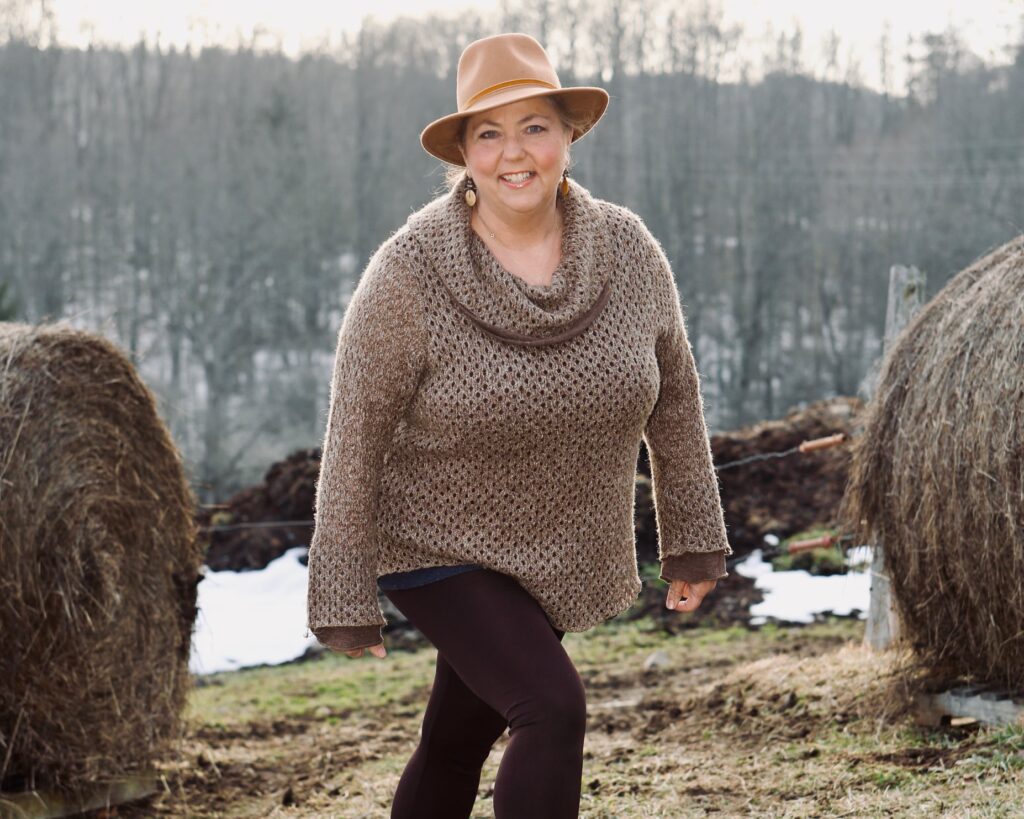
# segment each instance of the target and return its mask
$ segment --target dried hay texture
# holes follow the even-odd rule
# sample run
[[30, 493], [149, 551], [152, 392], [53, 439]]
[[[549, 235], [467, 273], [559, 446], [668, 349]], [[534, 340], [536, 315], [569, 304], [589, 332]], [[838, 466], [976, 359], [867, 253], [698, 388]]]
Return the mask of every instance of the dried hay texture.
[[0, 784], [5, 791], [42, 786], [72, 790], [84, 783], [146, 767], [181, 733], [181, 712], [191, 683], [188, 662], [202, 554], [196, 540], [193, 499], [179, 454], [157, 412], [154, 398], [123, 353], [106, 339], [59, 324], [39, 326], [0, 323], [0, 768]]
[[860, 542], [880, 542], [904, 634], [938, 675], [1014, 687], [1024, 678], [1024, 239], [1023, 235], [985, 256], [954, 277], [912, 320], [893, 342], [882, 364], [876, 398], [866, 407], [863, 435], [854, 442], [851, 469], [840, 517]]
[[919, 659], [903, 646], [888, 652], [875, 652], [860, 642], [849, 642], [823, 654], [803, 657], [780, 653], [742, 664], [724, 674], [722, 678], [697, 690], [684, 705], [684, 709], [712, 712], [737, 724], [748, 725], [756, 719], [756, 731], [764, 735], [802, 736], [830, 724], [856, 723], [866, 730], [874, 730], [900, 722], [913, 710], [915, 694], [926, 688], [926, 679]]

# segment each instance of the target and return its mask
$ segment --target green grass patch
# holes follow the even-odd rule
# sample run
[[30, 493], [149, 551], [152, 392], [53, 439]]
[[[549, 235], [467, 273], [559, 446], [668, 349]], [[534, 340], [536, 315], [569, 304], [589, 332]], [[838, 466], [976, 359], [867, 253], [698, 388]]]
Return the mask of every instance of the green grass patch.
[[652, 584], [658, 582], [662, 583], [667, 588], [669, 585], [660, 580], [661, 566], [660, 562], [651, 562], [649, 563], [643, 563], [639, 564], [639, 574], [642, 580], [647, 584]]
[[997, 771], [1007, 773], [1024, 772], [1024, 727], [1014, 726], [988, 729], [978, 740], [979, 746], [978, 750], [965, 760], [965, 764], [974, 771]]
[[414, 690], [428, 684], [433, 676], [435, 650], [429, 649], [415, 652], [389, 651], [384, 661], [365, 653], [358, 659], [339, 653], [329, 653], [314, 661], [217, 673], [204, 677], [207, 684], [195, 688], [190, 696], [187, 717], [196, 724], [221, 727], [307, 715], [324, 706], [331, 712], [371, 709], [394, 704], [411, 695]]

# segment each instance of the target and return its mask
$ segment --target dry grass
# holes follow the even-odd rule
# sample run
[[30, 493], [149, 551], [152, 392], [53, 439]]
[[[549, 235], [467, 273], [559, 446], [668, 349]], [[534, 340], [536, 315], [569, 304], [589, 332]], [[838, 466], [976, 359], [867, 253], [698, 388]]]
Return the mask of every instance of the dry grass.
[[858, 542], [882, 543], [895, 601], [908, 637], [938, 674], [1016, 687], [1024, 677], [1024, 331], [1024, 237], [1017, 237], [958, 274], [914, 318], [894, 342], [883, 364], [876, 397], [867, 408], [863, 433], [854, 443], [852, 465], [842, 513], [847, 528], [856, 531]]
[[785, 654], [775, 654], [739, 666], [690, 700], [690, 707], [708, 709], [740, 722], [747, 715], [757, 716], [760, 731], [771, 733], [776, 725], [783, 734], [792, 731], [793, 724], [817, 726], [857, 721], [861, 727], [873, 726], [878, 729], [896, 723], [909, 714], [915, 693], [927, 678], [913, 654], [903, 648], [880, 653], [871, 651], [858, 641], [850, 641], [837, 648], [818, 655], [798, 659]]
[[[1015, 816], [1024, 811], [1024, 732], [990, 731], [971, 725], [933, 731], [916, 728], [907, 713], [907, 698], [918, 684], [919, 666], [904, 652], [874, 655], [859, 647], [864, 623], [841, 619], [799, 628], [695, 629], [668, 636], [647, 620], [608, 623], [587, 633], [566, 635], [565, 643], [586, 682], [589, 713], [582, 792], [582, 817], [744, 816]], [[184, 755], [165, 769], [168, 789], [162, 798], [120, 816], [212, 816], [387, 817], [390, 796], [415, 743], [432, 671], [433, 649], [410, 653], [393, 650], [385, 661], [353, 661], [333, 655], [313, 663], [215, 676], [192, 696], [192, 727]], [[474, 817], [492, 817], [491, 790], [508, 739], [500, 739], [485, 765]], [[659, 649], [669, 657], [667, 666], [644, 672], [643, 659]], [[244, 718], [232, 720], [232, 701]]]
[[164, 741], [177, 736], [189, 687], [188, 660], [202, 554], [194, 538], [193, 500], [177, 450], [157, 412], [155, 399], [124, 354], [104, 338], [61, 325], [39, 326], [0, 324], [0, 671], [0, 780], [9, 791], [32, 785], [71, 788], [79, 782], [145, 767]]

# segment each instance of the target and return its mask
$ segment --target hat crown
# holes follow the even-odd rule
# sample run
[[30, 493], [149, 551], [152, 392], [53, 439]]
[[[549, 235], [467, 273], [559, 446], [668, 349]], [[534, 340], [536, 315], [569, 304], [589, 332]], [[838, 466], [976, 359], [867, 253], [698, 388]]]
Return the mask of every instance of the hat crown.
[[421, 145], [431, 155], [455, 165], [465, 165], [460, 142], [467, 120], [476, 113], [497, 108], [523, 100], [544, 97], [557, 97], [574, 121], [572, 141], [576, 141], [591, 130], [604, 113], [610, 100], [608, 92], [597, 86], [563, 87], [546, 53], [539, 42], [529, 35], [521, 33], [506, 33], [483, 38], [467, 45], [459, 58], [456, 86], [457, 111], [434, 120], [423, 129], [420, 136]]
[[490, 94], [518, 85], [527, 86], [531, 85], [555, 89], [561, 88], [561, 83], [544, 49], [539, 42], [529, 35], [521, 33], [498, 34], [478, 40], [466, 47], [459, 60], [457, 75], [457, 104], [459, 113], [465, 111], [477, 103], [484, 102]]

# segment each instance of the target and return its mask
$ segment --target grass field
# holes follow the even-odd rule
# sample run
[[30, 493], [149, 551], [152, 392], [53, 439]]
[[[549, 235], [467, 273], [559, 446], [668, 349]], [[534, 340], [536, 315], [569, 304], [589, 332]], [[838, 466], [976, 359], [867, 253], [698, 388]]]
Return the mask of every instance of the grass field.
[[[803, 627], [695, 628], [670, 636], [645, 617], [636, 621], [612, 620], [584, 634], [567, 634], [563, 641], [585, 681], [588, 694], [588, 731], [585, 749], [581, 816], [593, 817], [779, 816], [899, 816], [1012, 817], [1024, 815], [1024, 730], [986, 729], [972, 723], [935, 730], [917, 728], [907, 712], [906, 656], [898, 652], [875, 655], [861, 648], [864, 623], [838, 618]], [[390, 795], [414, 746], [433, 671], [434, 649], [390, 651], [386, 659], [330, 654], [311, 662], [213, 675], [192, 693], [188, 736], [180, 757], [162, 767], [167, 790], [139, 807], [121, 807], [118, 816], [206, 816], [387, 817]], [[485, 766], [474, 816], [491, 817], [491, 788], [508, 736], [498, 740]], [[667, 663], [644, 671], [644, 660], [657, 650], [665, 652]]]

